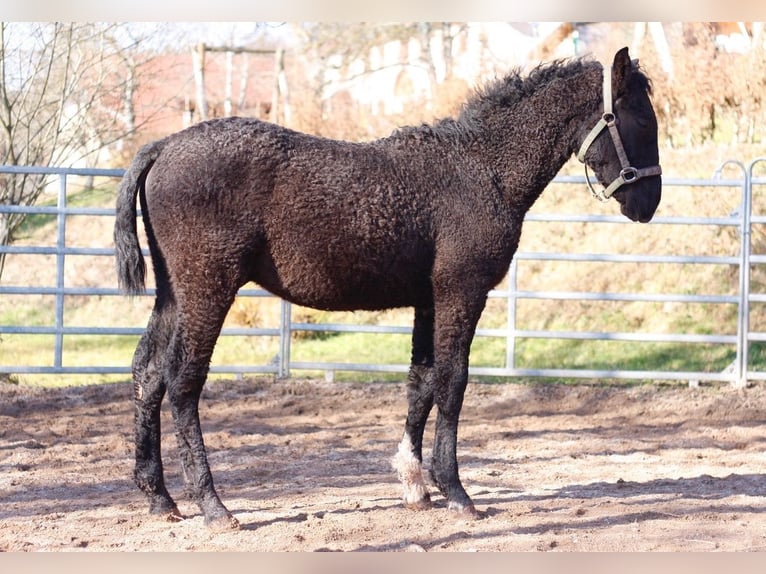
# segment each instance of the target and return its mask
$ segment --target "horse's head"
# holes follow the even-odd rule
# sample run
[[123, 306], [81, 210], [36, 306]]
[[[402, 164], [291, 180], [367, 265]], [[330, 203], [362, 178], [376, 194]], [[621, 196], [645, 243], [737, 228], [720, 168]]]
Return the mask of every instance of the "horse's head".
[[597, 193], [588, 181], [595, 196], [605, 200], [613, 196], [620, 204], [622, 214], [634, 221], [647, 222], [651, 220], [661, 199], [661, 170], [659, 164], [657, 120], [650, 100], [651, 87], [648, 80], [638, 68], [637, 62], [631, 61], [626, 47], [616, 53], [611, 70], [604, 68], [604, 110], [601, 118], [584, 140], [577, 157], [588, 166], [593, 169], [598, 180], [606, 189]]

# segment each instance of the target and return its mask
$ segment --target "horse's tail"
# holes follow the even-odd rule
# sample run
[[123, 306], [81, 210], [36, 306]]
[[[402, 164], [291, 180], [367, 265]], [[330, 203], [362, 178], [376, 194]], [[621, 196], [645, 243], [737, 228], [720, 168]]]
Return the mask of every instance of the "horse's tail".
[[[116, 218], [114, 228], [114, 237], [118, 282], [119, 288], [131, 295], [138, 295], [145, 292], [145, 284], [146, 266], [137, 235], [137, 214], [136, 201], [138, 193], [143, 190], [148, 173], [164, 147], [164, 139], [142, 146], [121, 181], [117, 195], [116, 204]], [[143, 218], [146, 222], [146, 213]]]

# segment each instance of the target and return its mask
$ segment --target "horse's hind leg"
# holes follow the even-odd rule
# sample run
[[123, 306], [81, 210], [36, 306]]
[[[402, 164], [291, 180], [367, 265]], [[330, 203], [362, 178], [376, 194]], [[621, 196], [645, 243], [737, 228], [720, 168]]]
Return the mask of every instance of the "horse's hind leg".
[[154, 514], [166, 514], [169, 520], [181, 520], [182, 517], [165, 486], [161, 456], [161, 438], [160, 409], [166, 388], [163, 366], [166, 351], [174, 326], [174, 308], [160, 297], [156, 302], [147, 327], [136, 349], [133, 360], [135, 443], [135, 460], [134, 479], [137, 485], [149, 498], [150, 512]]
[[198, 408], [201, 394], [207, 375], [211, 356], [227, 312], [233, 301], [236, 289], [227, 290], [218, 283], [213, 282], [215, 292], [205, 293], [203, 288], [198, 291], [186, 291], [183, 303], [179, 295], [178, 324], [168, 349], [168, 396], [175, 425], [187, 493], [200, 507], [207, 525], [215, 530], [238, 528], [239, 524], [223, 504], [214, 488], [212, 475], [209, 467], [200, 424]]
[[392, 462], [403, 488], [403, 501], [406, 507], [416, 509], [430, 509], [431, 501], [422, 476], [422, 445], [425, 426], [433, 404], [433, 392], [431, 374], [433, 363], [433, 308], [416, 308], [413, 332], [412, 360], [407, 382], [408, 413], [405, 425], [405, 432], [396, 454]]

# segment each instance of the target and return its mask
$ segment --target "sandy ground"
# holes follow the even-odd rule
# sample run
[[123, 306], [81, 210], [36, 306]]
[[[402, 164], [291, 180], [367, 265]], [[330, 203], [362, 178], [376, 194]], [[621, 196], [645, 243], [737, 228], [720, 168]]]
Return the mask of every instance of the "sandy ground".
[[[551, 383], [495, 385], [470, 383], [462, 418], [459, 457], [463, 482], [483, 516], [476, 521], [455, 517], [446, 510], [443, 498], [434, 491], [434, 510], [408, 511], [399, 502], [400, 489], [390, 463], [402, 433], [406, 402], [402, 384], [357, 384], [294, 380], [250, 379], [207, 383], [201, 411], [210, 460], [219, 493], [243, 526], [238, 532], [208, 532], [196, 507], [185, 499], [169, 413], [162, 414], [167, 439], [163, 445], [167, 482], [188, 520], [170, 524], [148, 514], [144, 498], [132, 483], [132, 412], [130, 383], [50, 389], [0, 383], [0, 550], [37, 551], [79, 550], [142, 551], [654, 551], [766, 550], [766, 453], [766, 386], [758, 384], [741, 391], [718, 385], [692, 389], [679, 385], [626, 386], [566, 385]], [[433, 427], [429, 425], [425, 441], [430, 445]]]

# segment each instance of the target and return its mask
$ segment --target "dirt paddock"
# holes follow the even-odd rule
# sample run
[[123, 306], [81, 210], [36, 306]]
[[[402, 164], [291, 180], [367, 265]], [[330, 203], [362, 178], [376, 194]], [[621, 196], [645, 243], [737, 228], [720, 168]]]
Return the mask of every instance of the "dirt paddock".
[[[182, 480], [169, 411], [163, 410], [164, 458], [168, 486], [188, 520], [170, 524], [147, 514], [147, 504], [132, 482], [132, 413], [130, 383], [48, 389], [0, 383], [0, 551], [104, 550], [109, 551], [646, 551], [766, 550], [766, 386], [760, 383], [740, 391], [719, 384], [693, 389], [680, 385], [627, 386], [569, 385], [550, 383], [494, 385], [470, 383], [462, 416], [459, 452], [462, 479], [483, 517], [470, 521], [448, 514], [442, 497], [434, 492], [434, 510], [408, 511], [399, 503], [399, 488], [390, 460], [401, 437], [407, 402], [402, 384], [359, 384], [296, 380], [248, 379], [207, 383], [200, 412], [210, 461], [219, 494], [243, 526], [238, 532], [211, 533], [204, 527], [199, 510], [182, 495]], [[425, 439], [431, 445], [432, 422]]]

